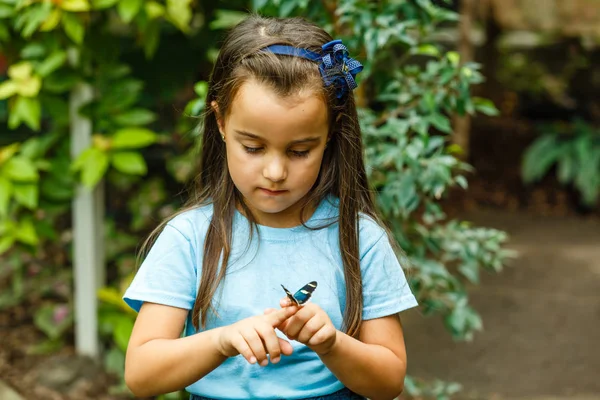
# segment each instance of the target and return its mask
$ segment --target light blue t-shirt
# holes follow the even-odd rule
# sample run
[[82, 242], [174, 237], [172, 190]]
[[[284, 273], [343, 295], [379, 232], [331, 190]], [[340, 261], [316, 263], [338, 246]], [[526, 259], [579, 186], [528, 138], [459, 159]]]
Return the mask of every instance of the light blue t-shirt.
[[[233, 224], [232, 250], [225, 280], [220, 285], [213, 303], [217, 307], [218, 315], [208, 315], [206, 330], [231, 324], [248, 317], [262, 314], [266, 308], [279, 308], [279, 300], [285, 296], [281, 283], [293, 293], [310, 281], [317, 281], [318, 285], [311, 300], [326, 311], [336, 328], [341, 330], [345, 303], [345, 290], [343, 266], [338, 239], [339, 225], [335, 223], [321, 230], [311, 230], [301, 226], [290, 228], [277, 228], [258, 226], [258, 234], [248, 243], [250, 228], [245, 216], [236, 211]], [[212, 206], [204, 206], [179, 215], [169, 222], [154, 244], [124, 296], [124, 300], [137, 312], [145, 301], [157, 303], [190, 310], [185, 329], [186, 336], [196, 333], [190, 318], [200, 281], [205, 236], [212, 213]], [[190, 393], [217, 399], [297, 399], [329, 394], [343, 388], [343, 384], [333, 375], [314, 352], [300, 342], [292, 341], [293, 355], [281, 357], [281, 362], [264, 367], [250, 364], [240, 355], [230, 358], [202, 379], [186, 388]], [[368, 320], [394, 314], [417, 305], [384, 230], [368, 217], [361, 217], [359, 225], [359, 248], [364, 300], [363, 319]], [[337, 199], [329, 199], [322, 201], [306, 225], [320, 226], [338, 217]], [[190, 357], [202, 357], [202, 354], [190, 354]], [[276, 331], [279, 336], [286, 339], [282, 332]]]

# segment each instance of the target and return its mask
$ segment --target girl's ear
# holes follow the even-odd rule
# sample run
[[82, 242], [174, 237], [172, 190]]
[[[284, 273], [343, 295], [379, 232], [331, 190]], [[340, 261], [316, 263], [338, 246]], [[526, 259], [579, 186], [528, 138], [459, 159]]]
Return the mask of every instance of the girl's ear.
[[215, 115], [219, 130], [222, 136], [224, 136], [224, 127], [223, 120], [219, 111], [219, 108], [217, 103], [213, 100], [211, 103], [211, 106]]

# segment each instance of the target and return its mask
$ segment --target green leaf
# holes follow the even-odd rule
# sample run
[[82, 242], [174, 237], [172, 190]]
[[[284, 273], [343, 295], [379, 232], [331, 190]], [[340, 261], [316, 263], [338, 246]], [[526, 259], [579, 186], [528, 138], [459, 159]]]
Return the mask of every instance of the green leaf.
[[109, 8], [113, 6], [119, 2], [119, 0], [92, 0], [92, 9], [98, 9], [96, 10]]
[[146, 14], [150, 20], [153, 20], [157, 18], [162, 17], [165, 13], [165, 7], [161, 4], [155, 1], [147, 1], [144, 5]]
[[0, 255], [4, 253], [10, 249], [13, 245], [16, 239], [12, 236], [7, 235], [3, 234], [0, 238]]
[[441, 131], [446, 133], [450, 133], [452, 132], [452, 128], [449, 119], [445, 116], [441, 114], [437, 113], [432, 113], [428, 118], [428, 119], [432, 125]]
[[147, 171], [147, 167], [144, 159], [141, 154], [134, 152], [117, 152], [112, 155], [112, 165], [119, 171], [126, 174], [135, 175], [145, 175]]
[[13, 143], [7, 146], [1, 147], [0, 148], [0, 165], [2, 164], [12, 157], [21, 147], [21, 143], [16, 142], [18, 143]]
[[40, 129], [41, 109], [39, 99], [21, 96], [18, 96], [9, 115], [9, 122], [8, 124], [10, 129], [16, 129], [22, 121], [33, 130], [37, 131]]
[[36, 232], [35, 227], [31, 219], [24, 219], [20, 221], [19, 226], [15, 233], [15, 238], [22, 243], [34, 246], [38, 244], [38, 237]]
[[112, 139], [112, 149], [122, 149], [141, 148], [146, 147], [156, 142], [157, 138], [156, 134], [148, 129], [131, 127], [133, 128], [126, 128], [116, 131]]
[[13, 16], [15, 12], [15, 8], [12, 6], [4, 4], [0, 4], [0, 18], [6, 18], [11, 17]]
[[144, 109], [132, 109], [115, 116], [114, 119], [115, 123], [125, 126], [132, 126], [145, 125], [150, 123], [156, 120], [156, 115], [152, 112], [148, 110]]
[[192, 18], [191, 0], [167, 0], [167, 14], [168, 20], [172, 22], [178, 29], [185, 33], [189, 32], [189, 25]]
[[84, 26], [81, 20], [76, 15], [69, 13], [63, 13], [62, 20], [62, 24], [65, 32], [67, 36], [77, 44], [81, 44], [83, 41], [85, 30]]
[[9, 80], [0, 83], [0, 100], [2, 100], [11, 97], [17, 93], [18, 89], [18, 85], [15, 81]]
[[491, 100], [479, 97], [473, 97], [472, 101], [474, 106], [476, 110], [489, 116], [495, 116], [499, 115], [499, 111]]
[[412, 54], [423, 55], [433, 56], [436, 57], [440, 55], [439, 51], [437, 47], [431, 44], [423, 44], [412, 50]]
[[7, 216], [9, 203], [12, 192], [12, 183], [6, 178], [0, 175], [0, 218]]
[[48, 17], [52, 10], [50, 3], [46, 3], [38, 6], [34, 5], [27, 9], [24, 13], [27, 13], [27, 21], [25, 25], [21, 31], [21, 35], [25, 38], [29, 38], [40, 26]]
[[160, 41], [161, 26], [159, 22], [155, 21], [151, 21], [147, 26], [143, 34], [143, 41], [144, 53], [147, 59], [152, 57], [155, 53]]
[[552, 165], [556, 162], [561, 150], [555, 135], [544, 135], [536, 140], [524, 153], [521, 171], [522, 178], [525, 183], [530, 183], [540, 179], [548, 172]]
[[14, 191], [14, 197], [17, 202], [30, 209], [35, 210], [38, 204], [39, 190], [37, 184], [17, 184], [13, 185]]
[[64, 70], [59, 70], [52, 74], [46, 77], [43, 82], [43, 88], [47, 91], [53, 93], [63, 93], [71, 89], [81, 80], [79, 75], [73, 71], [62, 69]]
[[463, 176], [461, 175], [459, 175], [455, 177], [455, 182], [462, 188], [466, 190], [468, 187], [468, 183], [467, 179]]
[[22, 156], [15, 156], [8, 160], [5, 165], [3, 169], [4, 172], [3, 175], [13, 181], [22, 182], [36, 182], [39, 178], [38, 172], [34, 165], [32, 161]]
[[477, 284], [479, 283], [479, 269], [476, 263], [474, 262], [468, 262], [470, 263], [465, 263], [460, 265], [459, 267], [459, 271], [472, 283]]
[[252, 8], [254, 11], [258, 11], [265, 6], [268, 2], [268, 0], [252, 0]]
[[460, 61], [460, 56], [458, 52], [454, 51], [450, 51], [446, 53], [446, 56], [452, 66], [457, 67]]
[[121, 0], [118, 5], [117, 9], [120, 16], [122, 20], [126, 23], [130, 23], [140, 11], [143, 1], [144, 0]]
[[209, 26], [211, 30], [227, 29], [231, 28], [246, 18], [248, 14], [242, 12], [230, 10], [216, 10], [215, 15], [215, 19], [210, 22]]
[[67, 56], [66, 52], [62, 51], [55, 51], [45, 60], [41, 64], [40, 63], [36, 69], [39, 75], [42, 77], [49, 75], [57, 69], [61, 67], [67, 60]]
[[208, 82], [204, 81], [198, 81], [194, 86], [194, 90], [195, 92], [198, 96], [199, 97], [203, 99], [207, 96], [208, 90]]
[[126, 351], [133, 327], [133, 321], [128, 318], [123, 318], [118, 321], [113, 335], [115, 342], [120, 349], [124, 352]]
[[97, 148], [92, 147], [85, 150], [81, 154], [73, 163], [73, 168], [77, 170], [81, 170], [81, 182], [86, 186], [90, 188], [94, 187], [103, 177], [109, 165], [109, 157], [105, 152]]

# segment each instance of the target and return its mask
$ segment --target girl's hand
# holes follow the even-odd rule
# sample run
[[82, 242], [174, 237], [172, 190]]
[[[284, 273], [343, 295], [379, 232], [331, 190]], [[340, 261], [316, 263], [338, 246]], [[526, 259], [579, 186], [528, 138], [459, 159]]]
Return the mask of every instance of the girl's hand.
[[336, 342], [337, 334], [337, 330], [324, 310], [315, 303], [309, 303], [299, 308], [296, 306], [291, 306], [291, 302], [287, 297], [279, 301], [284, 310], [288, 308], [298, 309], [294, 314], [276, 327], [286, 334], [289, 339], [297, 341], [306, 345], [320, 355], [324, 355], [330, 352]]
[[278, 337], [275, 332], [275, 327], [281, 324], [297, 312], [298, 307], [287, 307], [264, 315], [247, 318], [231, 325], [220, 328], [216, 344], [219, 351], [223, 356], [230, 357], [240, 354], [249, 362], [253, 364], [257, 362], [262, 366], [268, 365], [267, 353], [272, 363], [279, 362], [281, 354], [288, 355], [292, 354], [293, 350], [291, 344], [287, 341]]

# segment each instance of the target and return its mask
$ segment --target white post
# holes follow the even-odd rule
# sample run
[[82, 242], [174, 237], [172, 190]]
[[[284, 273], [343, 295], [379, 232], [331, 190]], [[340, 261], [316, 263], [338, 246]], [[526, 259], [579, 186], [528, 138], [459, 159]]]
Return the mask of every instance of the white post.
[[[75, 312], [75, 341], [77, 353], [97, 358], [99, 354], [99, 346], [97, 312], [97, 289], [103, 285], [105, 272], [104, 259], [104, 240], [103, 223], [104, 215], [103, 186], [101, 182], [93, 191], [78, 184], [73, 204], [72, 215], [73, 227], [74, 302]], [[92, 124], [90, 120], [81, 116], [78, 111], [81, 106], [92, 100], [93, 96], [93, 89], [89, 84], [80, 83], [71, 92], [69, 108], [71, 127], [71, 153], [73, 158], [77, 157], [82, 151], [91, 146], [92, 140]]]

